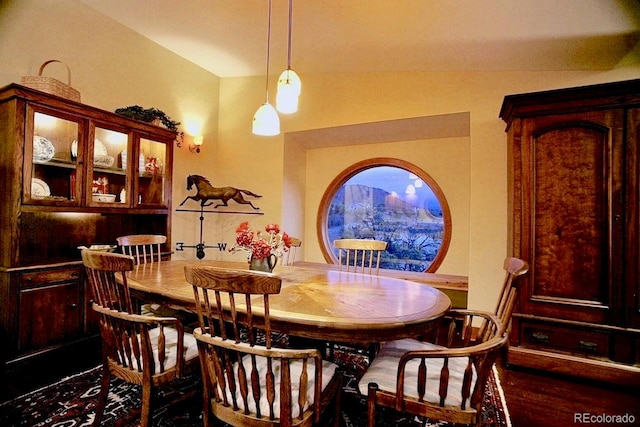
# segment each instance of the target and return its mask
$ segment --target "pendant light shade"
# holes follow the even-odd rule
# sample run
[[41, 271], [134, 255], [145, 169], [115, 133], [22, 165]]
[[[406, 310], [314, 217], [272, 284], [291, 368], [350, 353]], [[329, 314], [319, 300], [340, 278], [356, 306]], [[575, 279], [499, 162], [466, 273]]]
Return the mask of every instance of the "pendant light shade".
[[252, 130], [253, 134], [263, 136], [274, 136], [280, 134], [280, 124], [279, 117], [274, 107], [267, 101], [263, 105], [259, 107], [254, 116]]
[[279, 117], [274, 107], [269, 102], [268, 82], [269, 78], [270, 47], [271, 31], [271, 22], [272, 0], [269, 0], [268, 5], [267, 57], [266, 60], [266, 72], [265, 103], [259, 107], [255, 114], [253, 119], [252, 132], [253, 134], [263, 136], [274, 136], [280, 134], [280, 122]]
[[301, 81], [296, 72], [290, 69], [287, 69], [279, 76], [276, 100], [276, 107], [278, 111], [285, 114], [289, 114], [297, 112], [298, 108], [299, 97], [301, 90]]
[[297, 90], [295, 86], [292, 83], [288, 82], [279, 86], [276, 98], [276, 107], [279, 112], [284, 114], [288, 114], [295, 113], [298, 109], [298, 102], [299, 98]]
[[289, 0], [288, 42], [288, 62], [287, 69], [283, 71], [278, 80], [276, 103], [276, 107], [279, 112], [286, 114], [295, 113], [298, 109], [298, 101], [301, 91], [301, 80], [297, 73], [291, 69], [291, 52], [292, 30], [292, 8], [293, 0]]
[[288, 69], [284, 70], [279, 77], [278, 84], [278, 91], [282, 87], [287, 86], [291, 86], [293, 89], [296, 96], [299, 96], [301, 92], [301, 80], [298, 74], [292, 69], [288, 68]]

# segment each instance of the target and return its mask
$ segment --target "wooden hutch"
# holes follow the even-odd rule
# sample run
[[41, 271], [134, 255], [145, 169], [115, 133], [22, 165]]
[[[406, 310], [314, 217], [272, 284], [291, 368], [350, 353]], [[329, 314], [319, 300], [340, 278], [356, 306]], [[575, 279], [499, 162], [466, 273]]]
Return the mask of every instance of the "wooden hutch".
[[523, 281], [518, 307], [513, 319], [508, 363], [637, 387], [640, 383], [640, 113], [640, 80], [634, 80], [566, 89], [506, 96], [499, 116], [507, 122], [509, 171], [509, 227], [510, 253], [529, 262], [532, 268]]
[[166, 253], [171, 246], [171, 193], [173, 142], [176, 136], [175, 132], [15, 84], [0, 89], [0, 193], [4, 197], [0, 209], [1, 244], [0, 259], [0, 306], [1, 372], [7, 373], [65, 351], [77, 352], [96, 339], [98, 331], [90, 306], [91, 297], [85, 287], [78, 246], [97, 244], [115, 245], [119, 235], [143, 233], [167, 235]]

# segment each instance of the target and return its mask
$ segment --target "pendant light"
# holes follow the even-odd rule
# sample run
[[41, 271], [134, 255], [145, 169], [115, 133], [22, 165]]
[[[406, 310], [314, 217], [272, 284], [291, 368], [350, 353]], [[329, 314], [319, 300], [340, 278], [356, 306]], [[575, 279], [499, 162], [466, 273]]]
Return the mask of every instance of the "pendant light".
[[280, 134], [280, 124], [279, 117], [274, 107], [269, 102], [268, 82], [269, 78], [270, 47], [271, 31], [271, 22], [272, 0], [268, 0], [268, 29], [267, 46], [266, 69], [266, 92], [265, 103], [259, 107], [254, 116], [252, 130], [253, 134], [264, 136], [274, 136]]
[[279, 76], [276, 100], [276, 107], [279, 112], [286, 114], [295, 113], [298, 109], [299, 96], [301, 92], [301, 81], [297, 73], [291, 69], [291, 55], [292, 33], [292, 12], [293, 0], [289, 0], [288, 40], [288, 58], [287, 69]]

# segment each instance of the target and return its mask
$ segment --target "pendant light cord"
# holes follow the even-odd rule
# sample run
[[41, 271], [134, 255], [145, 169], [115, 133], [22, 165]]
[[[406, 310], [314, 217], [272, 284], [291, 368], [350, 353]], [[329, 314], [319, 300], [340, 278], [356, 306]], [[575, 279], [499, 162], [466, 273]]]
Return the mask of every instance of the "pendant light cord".
[[291, 44], [292, 38], [292, 8], [293, 0], [289, 0], [289, 15], [288, 36], [288, 55], [287, 68], [290, 69], [291, 67], [291, 50], [292, 42]]
[[265, 90], [266, 94], [266, 104], [269, 100], [268, 89], [269, 70], [270, 56], [270, 51], [271, 29], [271, 24], [272, 4], [272, 0], [268, 0], [268, 32], [267, 45], [266, 68], [266, 86]]

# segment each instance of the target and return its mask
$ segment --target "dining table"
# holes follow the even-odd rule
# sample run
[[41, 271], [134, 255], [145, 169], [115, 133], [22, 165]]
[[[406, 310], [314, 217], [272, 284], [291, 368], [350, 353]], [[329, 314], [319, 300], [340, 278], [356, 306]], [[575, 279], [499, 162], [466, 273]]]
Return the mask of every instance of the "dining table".
[[[312, 265], [298, 266], [277, 265], [272, 273], [282, 279], [281, 293], [270, 296], [270, 321], [273, 330], [299, 337], [321, 340], [362, 344], [383, 342], [396, 339], [423, 336], [431, 331], [437, 320], [451, 308], [451, 301], [445, 293], [427, 284], [397, 278], [341, 271], [337, 268], [316, 267]], [[201, 260], [169, 260], [138, 265], [126, 275], [132, 297], [148, 302], [163, 304], [175, 309], [197, 313], [192, 285], [186, 281], [184, 272], [185, 266], [208, 266], [230, 269], [249, 270], [246, 262]]]

